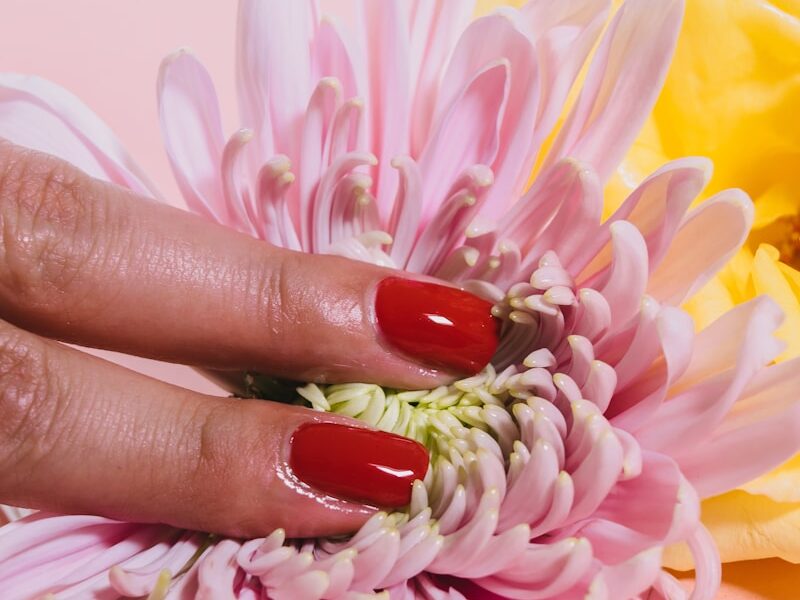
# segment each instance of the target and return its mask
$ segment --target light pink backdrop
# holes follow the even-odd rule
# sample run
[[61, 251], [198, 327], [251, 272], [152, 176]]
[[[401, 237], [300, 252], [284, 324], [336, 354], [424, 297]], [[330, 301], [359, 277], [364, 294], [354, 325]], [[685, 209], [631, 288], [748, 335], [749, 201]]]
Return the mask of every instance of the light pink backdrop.
[[[81, 98], [111, 126], [165, 196], [177, 194], [160, 140], [155, 99], [155, 83], [160, 60], [178, 47], [187, 46], [203, 61], [216, 83], [227, 131], [232, 132], [237, 127], [233, 75], [235, 15], [235, 2], [228, 0], [0, 0], [0, 70], [37, 74], [65, 86]], [[797, 587], [800, 573], [781, 561], [755, 561], [725, 568], [725, 578], [728, 582], [719, 597], [730, 599], [786, 599], [800, 597]], [[198, 390], [214, 390], [189, 369], [138, 360], [128, 364], [155, 376], [166, 377]]]
[[[77, 95], [109, 124], [165, 197], [177, 198], [178, 193], [161, 143], [155, 93], [158, 68], [163, 57], [180, 47], [189, 47], [203, 61], [217, 84], [226, 128], [229, 132], [237, 127], [233, 72], [236, 11], [234, 2], [202, 0], [127, 0], [0, 0], [0, 70], [40, 75], [63, 86]], [[218, 389], [187, 368], [99, 352], [97, 353], [153, 376], [169, 380], [199, 391], [218, 393]]]
[[68, 88], [85, 102], [110, 125], [164, 194], [177, 194], [160, 140], [155, 95], [157, 73], [162, 58], [179, 47], [190, 47], [206, 66], [217, 84], [227, 131], [236, 128], [233, 69], [234, 53], [235, 3], [231, 1], [187, 0], [0, 0], [0, 71], [13, 71], [40, 75]]

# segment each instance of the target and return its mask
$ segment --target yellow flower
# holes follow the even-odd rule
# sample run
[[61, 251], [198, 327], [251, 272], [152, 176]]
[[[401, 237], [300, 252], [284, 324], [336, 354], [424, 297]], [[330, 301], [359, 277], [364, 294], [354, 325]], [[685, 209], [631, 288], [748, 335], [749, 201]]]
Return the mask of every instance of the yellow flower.
[[[706, 193], [739, 186], [748, 192], [756, 203], [756, 221], [748, 244], [724, 270], [685, 305], [701, 328], [733, 306], [760, 294], [769, 294], [780, 304], [787, 317], [778, 334], [787, 346], [779, 361], [800, 355], [800, 272], [780, 260], [800, 267], [800, 119], [796, 113], [800, 104], [800, 0], [687, 0], [685, 21], [674, 60], [663, 91], [651, 117], [615, 179], [609, 184], [607, 212], [613, 211], [630, 188], [661, 163], [687, 154], [712, 157], [716, 170]], [[703, 520], [716, 539], [724, 562], [775, 556], [800, 563], [800, 455], [779, 468], [734, 491], [703, 503]], [[691, 569], [691, 560], [684, 548], [671, 548], [666, 554], [667, 565], [679, 569]]]

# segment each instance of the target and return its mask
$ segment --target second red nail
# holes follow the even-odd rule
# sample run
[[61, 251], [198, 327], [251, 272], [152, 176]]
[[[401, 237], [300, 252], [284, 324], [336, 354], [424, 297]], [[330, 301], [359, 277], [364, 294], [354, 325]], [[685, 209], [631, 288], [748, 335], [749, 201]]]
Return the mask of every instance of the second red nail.
[[416, 441], [385, 432], [332, 423], [308, 423], [300, 426], [293, 434], [290, 445], [290, 466], [299, 479], [323, 492], [347, 499], [383, 507], [399, 507], [410, 503], [412, 485], [415, 480], [424, 478], [429, 460], [427, 450]]

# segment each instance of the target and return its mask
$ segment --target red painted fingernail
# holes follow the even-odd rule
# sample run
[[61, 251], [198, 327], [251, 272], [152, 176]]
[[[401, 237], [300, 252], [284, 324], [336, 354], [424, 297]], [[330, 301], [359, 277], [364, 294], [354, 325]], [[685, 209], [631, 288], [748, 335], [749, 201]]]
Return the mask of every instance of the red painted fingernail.
[[392, 346], [421, 362], [431, 367], [454, 371], [461, 375], [474, 375], [489, 362], [497, 348], [499, 336], [499, 321], [491, 315], [492, 304], [462, 290], [430, 283], [391, 277], [383, 280], [378, 284], [376, 296], [376, 315], [379, 329]]
[[424, 478], [428, 465], [428, 453], [422, 445], [413, 440], [384, 432], [331, 423], [308, 423], [300, 426], [292, 435], [289, 464], [297, 477], [306, 483], [326, 493], [350, 500], [383, 507], [397, 507], [407, 505], [410, 501], [413, 481]]

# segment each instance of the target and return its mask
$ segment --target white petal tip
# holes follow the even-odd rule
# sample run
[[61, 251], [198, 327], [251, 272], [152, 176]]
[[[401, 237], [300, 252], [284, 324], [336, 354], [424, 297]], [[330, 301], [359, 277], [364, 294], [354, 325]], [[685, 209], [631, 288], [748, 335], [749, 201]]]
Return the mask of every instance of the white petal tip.
[[480, 256], [480, 252], [474, 248], [467, 248], [463, 254], [464, 261], [467, 266], [472, 267], [476, 265], [478, 260]]
[[167, 61], [171, 61], [179, 58], [186, 55], [192, 55], [194, 54], [191, 48], [187, 46], [183, 46], [178, 48], [168, 55], [165, 59]]
[[360, 97], [355, 97], [348, 99], [345, 103], [347, 106], [358, 109], [363, 109], [365, 105], [364, 100]]
[[254, 131], [250, 129], [246, 128], [242, 128], [237, 131], [235, 135], [239, 141], [244, 142], [248, 142], [252, 140], [254, 136]]

